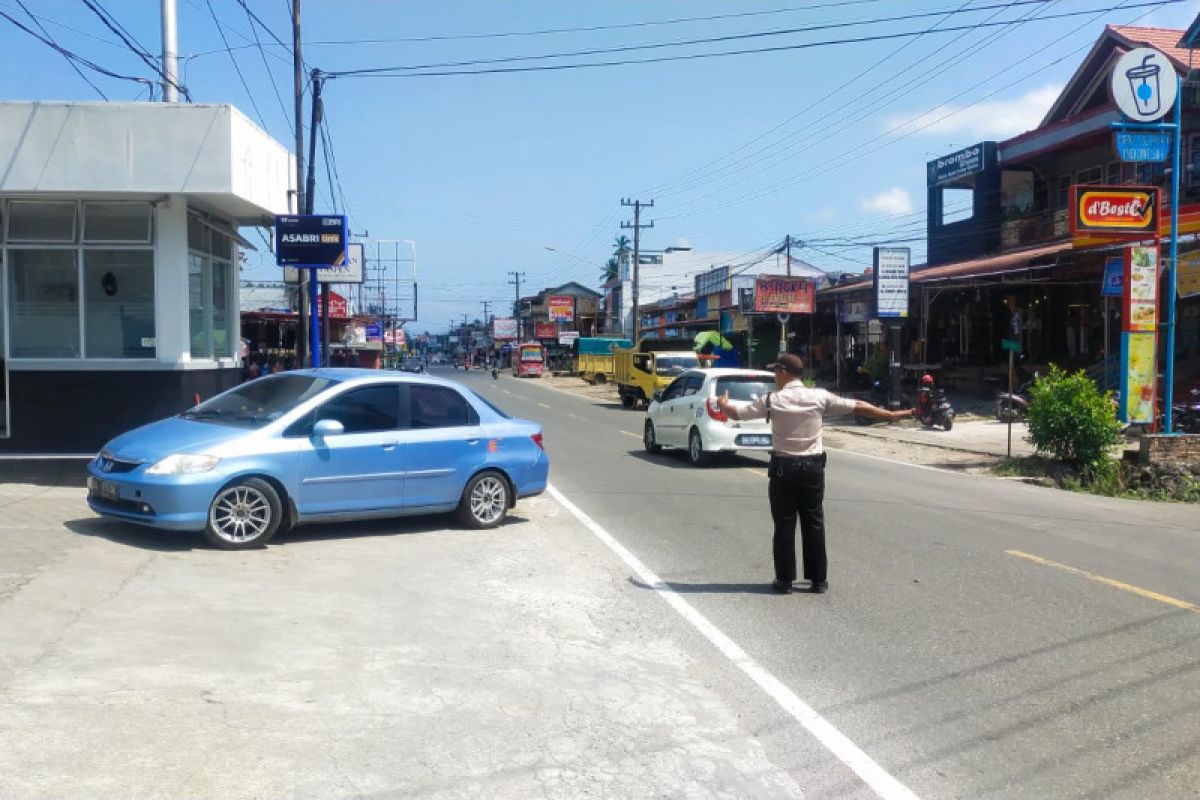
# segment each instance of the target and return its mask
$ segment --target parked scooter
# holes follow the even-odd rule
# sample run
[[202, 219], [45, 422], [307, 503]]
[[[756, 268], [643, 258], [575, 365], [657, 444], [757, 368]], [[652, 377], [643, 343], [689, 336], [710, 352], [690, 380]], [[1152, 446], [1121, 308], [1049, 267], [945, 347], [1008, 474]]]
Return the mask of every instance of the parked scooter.
[[945, 431], [950, 431], [953, 426], [955, 412], [943, 389], [934, 385], [934, 381], [931, 375], [927, 374], [922, 377], [917, 400], [916, 410], [918, 418], [925, 427], [941, 426]]
[[[877, 380], [872, 382], [870, 391], [866, 401], [880, 408], [888, 408], [890, 397], [889, 384], [883, 381]], [[876, 420], [872, 418], [855, 414], [855, 420], [858, 425], [865, 426], [873, 424]]]
[[1035, 372], [1032, 378], [1019, 385], [1011, 394], [1007, 392], [998, 392], [996, 397], [995, 412], [996, 419], [1003, 423], [1024, 421], [1027, 417], [1030, 397], [1029, 393], [1039, 375]]
[[493, 366], [491, 370], [491, 375], [494, 380], [498, 380], [499, 370], [496, 366]]
[[1172, 424], [1175, 432], [1196, 434], [1200, 434], [1200, 388], [1192, 388], [1183, 400], [1172, 404]]

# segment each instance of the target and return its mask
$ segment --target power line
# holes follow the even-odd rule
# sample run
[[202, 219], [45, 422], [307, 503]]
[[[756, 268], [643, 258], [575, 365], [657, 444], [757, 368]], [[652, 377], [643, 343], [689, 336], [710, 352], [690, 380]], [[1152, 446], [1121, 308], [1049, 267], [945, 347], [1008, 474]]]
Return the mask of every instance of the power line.
[[[109, 99], [104, 93], [91, 79], [86, 76], [75, 61], [70, 57], [64, 53], [59, 52], [76, 73], [94, 90], [106, 101]], [[31, 19], [44, 35], [52, 40], [53, 38], [49, 32], [41, 22], [38, 17], [31, 12], [22, 0], [15, 0], [20, 7]]]
[[[255, 45], [259, 52], [263, 65], [289, 131], [294, 138], [294, 124], [284, 102], [268, 62], [266, 52], [259, 38], [255, 22], [269, 34], [280, 41], [274, 34], [250, 9], [245, 0], [237, 0], [245, 12], [250, 23], [250, 29], [253, 36]], [[232, 51], [229, 56], [233, 58]]]
[[42, 36], [19, 21], [6, 12], [0, 10], [0, 15], [14, 25], [39, 41], [75, 62], [89, 68], [98, 73], [111, 78], [152, 86], [154, 82], [145, 78], [115, 72], [99, 65], [61, 46], [52, 40]]
[[[268, 126], [247, 83], [234, 54], [230, 50], [229, 56], [235, 71], [260, 123], [264, 129]], [[211, 0], [205, 0], [206, 5], [223, 43], [227, 49], [229, 45], [222, 25], [212, 5]]]
[[[557, 59], [631, 52], [765, 38], [904, 21], [942, 15], [948, 12], [941, 10], [851, 21], [831, 22], [812, 25], [699, 38], [636, 44], [563, 52], [416, 65], [400, 65], [340, 71], [332, 74], [357, 76], [493, 64]], [[965, 13], [1026, 5], [1043, 4], [1051, 0], [1010, 0], [1006, 2], [967, 9]], [[722, 53], [693, 54], [689, 57], [713, 57]], [[683, 60], [685, 56], [667, 57], [661, 60]], [[630, 63], [649, 63], [660, 59], [653, 59]], [[774, 48], [759, 50], [751, 50], [745, 52], [766, 52]], [[821, 43], [811, 43], [805, 46], [815, 46]], [[794, 49], [794, 47], [781, 47], [780, 49]]]

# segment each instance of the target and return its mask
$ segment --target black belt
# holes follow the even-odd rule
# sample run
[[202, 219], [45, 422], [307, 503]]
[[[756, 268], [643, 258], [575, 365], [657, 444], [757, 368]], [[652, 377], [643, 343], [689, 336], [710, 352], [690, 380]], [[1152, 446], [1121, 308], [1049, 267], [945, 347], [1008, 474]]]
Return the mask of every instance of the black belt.
[[775, 461], [798, 464], [819, 464], [824, 465], [827, 460], [827, 455], [823, 452], [818, 454], [802, 456], [794, 456], [771, 452], [771, 460]]

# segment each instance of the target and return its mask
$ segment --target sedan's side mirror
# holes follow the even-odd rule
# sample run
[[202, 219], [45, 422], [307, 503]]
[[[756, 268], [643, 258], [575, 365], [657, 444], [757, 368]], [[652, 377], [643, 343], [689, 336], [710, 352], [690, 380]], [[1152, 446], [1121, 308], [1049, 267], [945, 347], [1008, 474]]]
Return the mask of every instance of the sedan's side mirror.
[[655, 390], [652, 394], [652, 400], [656, 402], [661, 402], [663, 396], [663, 392], [660, 388], [659, 390]]
[[314, 424], [313, 431], [313, 436], [322, 438], [332, 436], [340, 435], [344, 433], [344, 426], [340, 421], [332, 419], [320, 419]]

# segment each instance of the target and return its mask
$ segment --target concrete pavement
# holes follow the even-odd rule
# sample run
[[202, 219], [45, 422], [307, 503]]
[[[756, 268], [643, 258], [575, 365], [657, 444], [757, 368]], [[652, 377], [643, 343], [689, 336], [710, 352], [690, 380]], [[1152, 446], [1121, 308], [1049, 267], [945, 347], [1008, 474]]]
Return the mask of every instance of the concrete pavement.
[[96, 519], [87, 511], [81, 490], [9, 486], [1, 487], [0, 545], [4, 553], [0, 601], [0, 798], [187, 797], [774, 797], [800, 796], [788, 771], [772, 764], [752, 731], [742, 726], [743, 709], [713, 689], [714, 678], [661, 601], [629, 586], [626, 573], [609, 553], [548, 497], [523, 501], [508, 525], [480, 534], [446, 527], [446, 518], [304, 528], [279, 538], [265, 551], [230, 553], [206, 549], [197, 537], [160, 533]]

